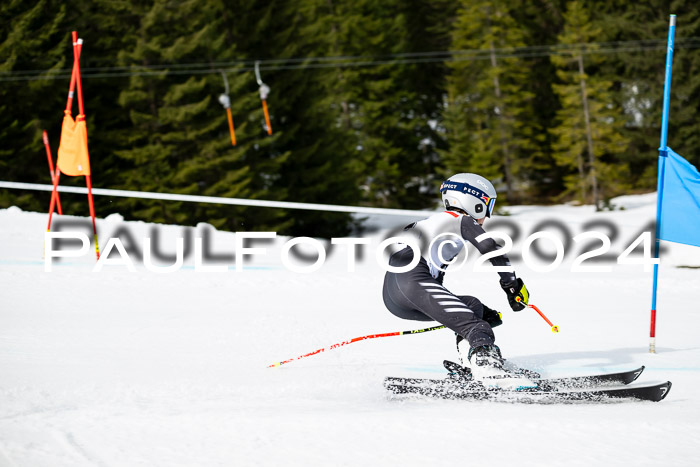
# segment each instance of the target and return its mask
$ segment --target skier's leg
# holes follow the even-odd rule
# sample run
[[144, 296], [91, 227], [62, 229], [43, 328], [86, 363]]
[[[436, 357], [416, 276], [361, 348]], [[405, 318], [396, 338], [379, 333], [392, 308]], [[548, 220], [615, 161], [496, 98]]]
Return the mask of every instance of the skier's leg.
[[453, 330], [457, 334], [465, 338], [472, 346], [489, 345], [494, 343], [494, 335], [490, 325], [481, 319], [483, 315], [483, 309], [480, 301], [474, 297], [469, 296], [460, 298], [454, 295], [430, 275], [427, 265], [421, 262], [411, 271], [400, 274], [387, 273], [388, 286], [386, 292], [392, 302], [406, 309], [415, 310]]
[[432, 321], [434, 320], [422, 312], [398, 304], [393, 297], [397, 295], [398, 287], [396, 278], [397, 274], [387, 273], [385, 276], [382, 293], [385, 305], [390, 312], [396, 316], [403, 319], [419, 321]]

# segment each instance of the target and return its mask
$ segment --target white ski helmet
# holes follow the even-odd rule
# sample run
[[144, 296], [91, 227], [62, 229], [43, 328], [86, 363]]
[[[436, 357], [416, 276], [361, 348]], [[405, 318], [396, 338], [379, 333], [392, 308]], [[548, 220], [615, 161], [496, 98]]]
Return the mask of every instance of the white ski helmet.
[[452, 176], [442, 183], [440, 190], [442, 194], [442, 199], [446, 209], [458, 208], [466, 212], [473, 218], [478, 220], [486, 217], [490, 217], [494, 208], [497, 195], [496, 191], [490, 181], [479, 175], [471, 173], [460, 173]]

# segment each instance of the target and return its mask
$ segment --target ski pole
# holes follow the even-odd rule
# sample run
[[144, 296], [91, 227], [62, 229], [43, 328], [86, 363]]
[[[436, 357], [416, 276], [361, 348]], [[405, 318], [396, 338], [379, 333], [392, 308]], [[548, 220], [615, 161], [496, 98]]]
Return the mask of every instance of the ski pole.
[[[544, 314], [539, 308], [532, 304], [528, 304], [527, 306], [535, 310], [550, 326], [553, 333], [558, 333], [559, 331], [559, 327], [552, 324], [552, 323]], [[516, 297], [516, 301], [520, 302], [521, 301], [520, 297]]]
[[309, 353], [301, 355], [297, 357], [286, 360], [269, 365], [268, 368], [277, 367], [290, 362], [314, 355], [327, 351], [329, 351], [342, 346], [364, 340], [387, 337], [403, 335], [417, 334], [442, 329], [447, 326], [442, 325], [421, 329], [378, 334], [374, 334], [353, 338], [349, 340], [337, 343], [325, 348], [321, 348]]
[[536, 311], [551, 327], [553, 333], [558, 333], [559, 331], [559, 327], [555, 325], [553, 325], [551, 321], [545, 316], [539, 308], [532, 304], [527, 305]]

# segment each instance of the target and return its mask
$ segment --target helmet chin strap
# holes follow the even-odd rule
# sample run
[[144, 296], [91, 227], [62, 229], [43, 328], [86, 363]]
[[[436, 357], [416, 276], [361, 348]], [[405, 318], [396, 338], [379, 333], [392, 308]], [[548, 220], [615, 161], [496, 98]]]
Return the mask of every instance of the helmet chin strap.
[[462, 209], [458, 207], [454, 206], [450, 206], [446, 209], [449, 210], [456, 211], [464, 215], [468, 215], [468, 213]]
[[[447, 209], [445, 210], [452, 211], [456, 211], [463, 215], [469, 216], [472, 217], [467, 212], [460, 208], [455, 206], [450, 206], [445, 208]], [[483, 225], [486, 219], [486, 217], [481, 217], [483, 218], [477, 219], [473, 218], [479, 225]]]

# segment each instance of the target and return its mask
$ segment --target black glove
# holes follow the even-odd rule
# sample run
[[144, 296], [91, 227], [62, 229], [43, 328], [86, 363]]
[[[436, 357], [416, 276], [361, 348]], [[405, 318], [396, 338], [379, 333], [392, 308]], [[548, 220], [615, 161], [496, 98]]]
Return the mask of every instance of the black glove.
[[498, 312], [484, 305], [483, 306], [483, 320], [485, 321], [493, 328], [502, 324], [501, 314]]
[[520, 311], [527, 307], [529, 299], [529, 293], [521, 278], [517, 278], [515, 282], [507, 283], [500, 282], [501, 286], [507, 295], [509, 304], [513, 311]]

